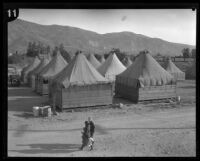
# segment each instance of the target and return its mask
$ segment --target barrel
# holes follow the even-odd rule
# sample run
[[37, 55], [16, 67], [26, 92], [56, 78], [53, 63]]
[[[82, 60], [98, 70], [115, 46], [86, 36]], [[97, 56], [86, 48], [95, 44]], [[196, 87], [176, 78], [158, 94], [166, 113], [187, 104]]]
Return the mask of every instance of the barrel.
[[51, 110], [51, 108], [48, 108], [48, 117], [50, 117], [52, 113]]
[[34, 106], [33, 109], [33, 114], [35, 117], [39, 116], [39, 107], [38, 106]]

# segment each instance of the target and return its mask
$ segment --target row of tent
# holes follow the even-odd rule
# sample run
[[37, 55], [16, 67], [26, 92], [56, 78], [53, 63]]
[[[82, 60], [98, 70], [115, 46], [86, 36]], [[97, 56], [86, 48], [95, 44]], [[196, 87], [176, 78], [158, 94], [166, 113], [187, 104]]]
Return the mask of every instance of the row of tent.
[[29, 84], [37, 93], [49, 95], [50, 101], [53, 105], [62, 108], [90, 106], [112, 104], [113, 93], [113, 89], [115, 89], [115, 94], [132, 100], [136, 102], [147, 99], [157, 99], [169, 97], [175, 97], [176, 93], [176, 80], [184, 80], [185, 74], [176, 67], [170, 59], [169, 61], [166, 70], [160, 66], [158, 62], [148, 53], [143, 52], [139, 55], [133, 63], [132, 63], [130, 59], [127, 60], [127, 67], [124, 66], [114, 53], [109, 55], [106, 61], [103, 56], [100, 63], [93, 54], [89, 54], [88, 60], [83, 53], [79, 53], [73, 58], [71, 62], [67, 63], [60, 53], [57, 53], [53, 58], [47, 57], [41, 60], [37, 56], [33, 62], [22, 70], [22, 77], [24, 82]]

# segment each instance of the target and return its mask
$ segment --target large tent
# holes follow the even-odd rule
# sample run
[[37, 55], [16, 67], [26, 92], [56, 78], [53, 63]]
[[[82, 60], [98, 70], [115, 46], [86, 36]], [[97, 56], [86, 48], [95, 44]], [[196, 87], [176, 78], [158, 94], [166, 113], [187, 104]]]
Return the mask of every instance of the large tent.
[[177, 80], [185, 80], [185, 73], [180, 70], [171, 60], [169, 57], [166, 64], [166, 71], [167, 71]]
[[22, 79], [24, 83], [28, 83], [28, 77], [27, 77], [29, 72], [35, 69], [40, 63], [40, 59], [36, 56], [31, 64], [27, 66], [23, 69], [21, 73]]
[[115, 76], [123, 72], [126, 68], [120, 61], [115, 54], [116, 53], [111, 53], [113, 54], [110, 54], [108, 58], [106, 60], [97, 70], [106, 78], [112, 81], [115, 81]]
[[115, 88], [115, 92], [116, 94], [129, 99], [135, 102], [137, 102], [143, 100], [149, 100], [158, 99], [171, 98], [176, 97], [176, 82], [172, 75], [159, 65], [158, 63], [149, 53], [145, 52], [141, 52], [140, 54], [130, 67], [120, 74], [116, 76]]
[[46, 55], [41, 61], [39, 65], [33, 70], [30, 72], [29, 71], [28, 77], [30, 84], [33, 90], [35, 90], [36, 86], [36, 80], [35, 82], [36, 76], [49, 62], [50, 62], [51, 58], [50, 56], [47, 57]]
[[78, 107], [91, 106], [101, 105], [112, 104], [112, 82], [111, 82], [102, 76], [92, 65], [86, 58], [83, 53], [78, 53], [73, 59], [67, 67], [65, 68], [58, 74], [56, 76], [52, 81], [51, 86], [52, 97], [53, 105], [63, 109], [64, 108]]
[[97, 69], [101, 64], [96, 58], [93, 54], [90, 54], [88, 58], [89, 62]]
[[49, 92], [48, 87], [49, 87], [48, 83], [49, 85], [49, 80], [54, 76], [63, 70], [68, 64], [60, 53], [59, 51], [46, 66], [38, 73], [37, 80], [38, 85], [37, 92], [43, 95], [47, 95]]

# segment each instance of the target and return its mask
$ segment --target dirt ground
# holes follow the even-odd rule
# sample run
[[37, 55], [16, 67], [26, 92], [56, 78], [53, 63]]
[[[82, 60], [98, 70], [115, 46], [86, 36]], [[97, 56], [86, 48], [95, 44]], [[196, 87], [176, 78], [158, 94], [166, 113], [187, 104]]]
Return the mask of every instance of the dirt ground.
[[[33, 117], [32, 111], [32, 107], [47, 102], [48, 98], [44, 96], [40, 96], [36, 94], [28, 87], [24, 87], [8, 88], [8, 156], [13, 156], [50, 157], [86, 157], [93, 156], [97, 157], [112, 156], [190, 156], [196, 156], [196, 88], [195, 81], [187, 80], [179, 83], [178, 84], [177, 94], [181, 96], [181, 102], [180, 106], [175, 103], [167, 103], [133, 104], [127, 100], [119, 99], [115, 99], [114, 102], [125, 104], [122, 108], [108, 108], [76, 111], [59, 113], [59, 115], [48, 118], [38, 117]], [[94, 151], [89, 151], [87, 147], [82, 151], [78, 149], [81, 145], [81, 131], [88, 116], [91, 116], [94, 121], [96, 127], [94, 136], [95, 140]]]

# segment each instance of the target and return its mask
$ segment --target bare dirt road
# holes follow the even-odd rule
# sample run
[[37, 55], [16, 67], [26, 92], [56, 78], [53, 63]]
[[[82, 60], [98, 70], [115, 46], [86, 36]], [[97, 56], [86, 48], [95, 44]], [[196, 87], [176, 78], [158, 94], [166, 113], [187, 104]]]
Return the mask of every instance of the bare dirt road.
[[[181, 84], [178, 91], [183, 99], [181, 105], [157, 104], [145, 105], [141, 104], [125, 106], [121, 109], [113, 109], [115, 108], [89, 110], [77, 112], [65, 112], [51, 118], [33, 118], [31, 111], [32, 107], [47, 101], [47, 98], [35, 94], [28, 88], [12, 88], [8, 89], [8, 156], [57, 157], [67, 157], [110, 156], [196, 156], [196, 116], [195, 93], [194, 83], [186, 82], [182, 87]], [[88, 116], [92, 116], [96, 126], [95, 137], [95, 142], [94, 151], [89, 151], [86, 147], [82, 152], [78, 149], [81, 145], [81, 130], [84, 124], [83, 123]]]

